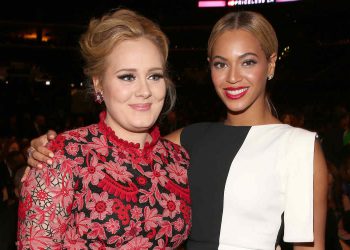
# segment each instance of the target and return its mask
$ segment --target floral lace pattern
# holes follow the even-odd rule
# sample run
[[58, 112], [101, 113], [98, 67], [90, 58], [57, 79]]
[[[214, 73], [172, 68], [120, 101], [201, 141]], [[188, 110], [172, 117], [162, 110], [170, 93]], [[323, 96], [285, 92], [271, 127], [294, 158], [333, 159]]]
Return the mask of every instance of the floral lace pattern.
[[104, 122], [105, 113], [102, 113], [100, 123], [60, 134], [55, 140], [50, 143], [49, 148], [55, 152], [54, 163], [41, 170], [32, 169], [22, 188], [19, 211], [19, 219], [18, 242], [19, 249], [80, 249], [172, 249], [177, 247], [188, 237], [190, 226], [191, 213], [187, 171], [189, 164], [189, 158], [187, 153], [182, 147], [160, 138], [158, 127], [151, 131], [152, 141], [140, 150], [139, 145], [120, 140]]

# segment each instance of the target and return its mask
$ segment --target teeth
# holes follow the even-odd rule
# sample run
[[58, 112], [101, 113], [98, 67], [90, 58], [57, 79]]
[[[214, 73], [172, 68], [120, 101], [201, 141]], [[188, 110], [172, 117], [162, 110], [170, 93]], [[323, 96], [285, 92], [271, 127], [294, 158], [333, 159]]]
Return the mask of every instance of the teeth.
[[244, 89], [234, 90], [227, 90], [227, 92], [231, 95], [236, 95], [240, 94], [248, 89], [249, 88], [242, 88]]

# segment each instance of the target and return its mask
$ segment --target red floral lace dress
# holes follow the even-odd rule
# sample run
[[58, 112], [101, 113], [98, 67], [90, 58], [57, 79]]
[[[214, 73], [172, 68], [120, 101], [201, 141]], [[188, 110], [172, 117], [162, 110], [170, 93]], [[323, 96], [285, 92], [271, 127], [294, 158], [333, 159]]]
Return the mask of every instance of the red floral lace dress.
[[104, 123], [105, 113], [102, 113], [99, 123], [60, 134], [48, 147], [55, 152], [52, 166], [48, 166], [42, 170], [32, 169], [22, 189], [19, 211], [18, 249], [139, 249], [173, 249], [180, 245], [187, 237], [189, 233], [191, 216], [189, 191], [187, 173], [189, 162], [188, 154], [183, 148], [160, 137], [158, 128], [154, 128], [151, 133], [152, 142], [145, 145], [141, 150], [137, 144], [129, 143], [118, 138], [110, 128]]

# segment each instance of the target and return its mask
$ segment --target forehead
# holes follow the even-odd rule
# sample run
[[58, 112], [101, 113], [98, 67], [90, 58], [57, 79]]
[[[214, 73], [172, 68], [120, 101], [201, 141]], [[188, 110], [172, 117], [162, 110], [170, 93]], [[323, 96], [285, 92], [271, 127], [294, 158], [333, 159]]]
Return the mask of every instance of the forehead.
[[136, 67], [139, 65], [144, 65], [157, 66], [162, 65], [164, 60], [160, 51], [158, 47], [150, 40], [146, 38], [139, 38], [135, 39], [131, 39], [122, 41], [115, 45], [111, 52], [107, 57], [107, 61], [112, 64], [118, 66], [127, 66], [132, 67], [130, 66]]
[[245, 53], [252, 52], [259, 55], [264, 52], [263, 51], [259, 41], [253, 34], [247, 31], [240, 29], [236, 29], [230, 30], [224, 32], [218, 36], [213, 45], [213, 55], [225, 53], [232, 53], [236, 54], [236, 53], [240, 54]]

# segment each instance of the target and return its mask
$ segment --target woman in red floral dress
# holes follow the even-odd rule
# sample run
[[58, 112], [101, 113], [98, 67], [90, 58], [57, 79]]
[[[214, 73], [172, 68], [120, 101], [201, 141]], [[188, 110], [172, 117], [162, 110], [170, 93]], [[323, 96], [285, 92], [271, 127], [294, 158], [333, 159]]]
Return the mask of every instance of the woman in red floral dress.
[[180, 146], [161, 138], [156, 123], [160, 113], [174, 104], [174, 88], [166, 73], [166, 63], [168, 52], [168, 42], [166, 36], [152, 21], [129, 10], [118, 10], [91, 21], [88, 30], [81, 38], [80, 42], [82, 53], [86, 61], [85, 73], [92, 81], [97, 102], [105, 102], [106, 110], [101, 113], [99, 123], [62, 133], [49, 143], [49, 149], [55, 153], [51, 164], [41, 170], [32, 168], [23, 186], [19, 211], [18, 249], [171, 249], [178, 247], [187, 237], [189, 233], [191, 216], [187, 172], [189, 161], [187, 152]]

